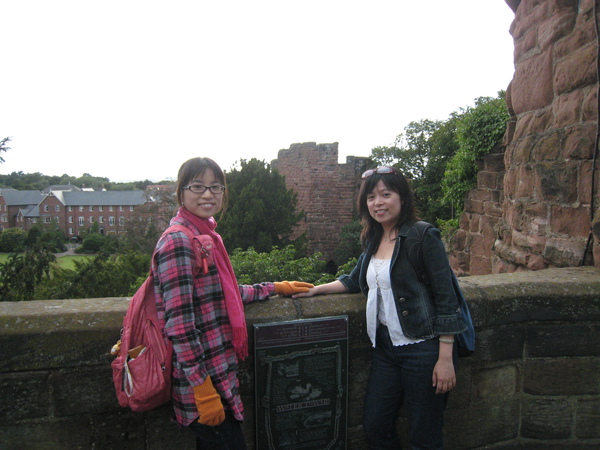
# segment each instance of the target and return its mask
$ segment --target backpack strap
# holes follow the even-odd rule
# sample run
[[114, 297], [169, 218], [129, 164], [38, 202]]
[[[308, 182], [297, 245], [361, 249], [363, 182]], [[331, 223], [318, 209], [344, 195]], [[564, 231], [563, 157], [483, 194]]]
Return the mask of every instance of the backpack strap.
[[413, 267], [419, 280], [426, 284], [430, 284], [424, 268], [425, 267], [422, 249], [422, 242], [425, 234], [429, 228], [433, 228], [432, 224], [422, 221], [416, 221], [409, 230], [405, 238], [404, 249], [409, 261]]
[[175, 224], [170, 226], [164, 231], [159, 240], [160, 241], [167, 235], [171, 233], [180, 231], [186, 234], [190, 240], [191, 245], [195, 256], [195, 274], [202, 272], [207, 275], [208, 269], [207, 256], [212, 248], [212, 247], [206, 245], [205, 241], [200, 238], [210, 237], [202, 235], [196, 235], [187, 227], [183, 225]]

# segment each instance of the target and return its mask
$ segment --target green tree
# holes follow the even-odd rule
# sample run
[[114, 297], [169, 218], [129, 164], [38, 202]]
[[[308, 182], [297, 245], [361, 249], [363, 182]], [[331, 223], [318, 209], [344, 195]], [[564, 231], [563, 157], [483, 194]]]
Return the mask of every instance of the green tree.
[[5, 263], [0, 263], [0, 301], [22, 301], [34, 299], [34, 295], [36, 287], [49, 272], [51, 263], [55, 261], [55, 257], [50, 250], [41, 246], [27, 249], [24, 253], [15, 254], [11, 255]]
[[23, 250], [25, 246], [27, 239], [27, 233], [19, 228], [8, 228], [0, 233], [0, 252], [10, 253], [13, 252], [19, 252]]
[[394, 147], [377, 147], [372, 150], [371, 157], [378, 166], [388, 165], [398, 168], [410, 180], [415, 196], [416, 207], [422, 219], [435, 224], [438, 219], [450, 218], [450, 208], [439, 203], [439, 186], [444, 174], [445, 166], [456, 150], [455, 133], [457, 113], [454, 113], [448, 121], [432, 121], [428, 119], [410, 122], [401, 134], [397, 136]]
[[500, 91], [497, 98], [487, 97], [481, 97], [476, 99], [474, 107], [467, 109], [457, 122], [456, 135], [459, 148], [447, 166], [442, 183], [443, 202], [460, 211], [462, 207], [466, 193], [476, 185], [477, 169], [476, 161], [484, 155], [490, 152], [494, 146], [500, 143], [506, 130], [506, 124], [510, 117], [508, 111], [505, 100], [505, 91]]
[[[6, 152], [10, 150], [11, 148], [6, 145], [11, 141], [11, 137], [6, 137], [0, 141], [0, 152]], [[1, 163], [5, 162], [4, 158], [0, 156], [0, 163]]]
[[340, 233], [339, 243], [334, 252], [337, 264], [341, 265], [354, 258], [358, 258], [362, 251], [362, 246], [360, 240], [360, 234], [362, 230], [362, 225], [360, 220], [356, 219], [343, 227]]
[[229, 197], [227, 211], [219, 221], [218, 231], [222, 235], [230, 254], [235, 248], [247, 249], [252, 246], [259, 252], [268, 252], [275, 246], [281, 247], [290, 244], [290, 235], [294, 226], [302, 217], [303, 213], [296, 213], [297, 197], [293, 191], [287, 189], [284, 177], [266, 163], [253, 158], [249, 161], [241, 160], [239, 169], [234, 168], [227, 175], [228, 193]]
[[132, 287], [141, 279], [145, 279], [149, 270], [150, 256], [137, 252], [129, 252], [122, 255], [110, 256], [106, 253], [102, 253], [90, 261], [75, 261], [75, 270], [62, 269], [57, 267], [53, 267], [51, 276], [45, 277], [36, 290], [36, 299], [96, 298], [128, 296], [132, 294]]

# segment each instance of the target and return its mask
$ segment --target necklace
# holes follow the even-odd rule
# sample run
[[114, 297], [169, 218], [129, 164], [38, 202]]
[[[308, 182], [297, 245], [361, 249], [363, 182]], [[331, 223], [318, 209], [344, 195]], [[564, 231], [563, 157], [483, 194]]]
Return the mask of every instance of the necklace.
[[392, 242], [396, 240], [397, 238], [397, 234], [395, 237], [391, 238], [391, 235], [392, 231], [386, 235], [383, 235], [382, 237], [382, 241], [385, 242]]

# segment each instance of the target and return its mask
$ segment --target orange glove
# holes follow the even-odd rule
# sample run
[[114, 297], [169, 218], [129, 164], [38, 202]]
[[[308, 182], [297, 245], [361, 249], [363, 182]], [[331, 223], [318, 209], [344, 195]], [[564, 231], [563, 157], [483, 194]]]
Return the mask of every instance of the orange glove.
[[221, 400], [219, 395], [213, 386], [210, 376], [208, 376], [203, 384], [193, 387], [195, 402], [200, 416], [198, 420], [201, 424], [212, 426], [216, 426], [222, 423], [225, 419], [225, 414]]
[[280, 295], [289, 296], [298, 293], [308, 292], [309, 288], [313, 288], [315, 286], [309, 283], [294, 281], [291, 282], [287, 281], [281, 282], [274, 282], [275, 292]]

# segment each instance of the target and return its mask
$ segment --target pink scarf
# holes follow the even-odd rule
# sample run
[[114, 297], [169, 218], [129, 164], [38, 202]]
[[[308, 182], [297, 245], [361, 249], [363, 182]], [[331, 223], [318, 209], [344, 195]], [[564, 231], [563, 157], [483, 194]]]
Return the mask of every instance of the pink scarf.
[[248, 339], [244, 309], [236, 277], [222, 239], [220, 235], [214, 231], [217, 225], [216, 220], [212, 217], [209, 219], [203, 219], [191, 213], [183, 207], [180, 207], [177, 216], [182, 218], [192, 223], [203, 234], [211, 237], [215, 245], [213, 250], [216, 254], [214, 259], [221, 282], [225, 301], [226, 308], [233, 334], [233, 344], [238, 358], [243, 360], [248, 354]]

